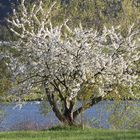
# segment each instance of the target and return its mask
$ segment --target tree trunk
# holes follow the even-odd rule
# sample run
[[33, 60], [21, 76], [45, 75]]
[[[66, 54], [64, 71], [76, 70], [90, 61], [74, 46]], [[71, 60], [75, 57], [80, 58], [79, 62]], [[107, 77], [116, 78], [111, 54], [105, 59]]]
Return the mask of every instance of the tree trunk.
[[75, 120], [79, 114], [89, 108], [95, 104], [96, 104], [102, 100], [102, 97], [99, 97], [91, 99], [91, 101], [78, 108], [77, 110], [73, 111], [74, 103], [73, 101], [68, 101], [67, 103], [66, 99], [63, 98], [63, 101], [60, 101], [64, 103], [64, 109], [62, 112], [58, 106], [57, 101], [54, 96], [56, 96], [52, 93], [49, 93], [49, 91], [46, 87], [45, 89], [48, 99], [48, 103], [49, 102], [52, 108], [52, 109], [56, 116], [63, 124], [71, 126], [73, 125], [76, 126], [76, 124]]
[[71, 112], [68, 108], [67, 110], [65, 110], [64, 114], [65, 120], [65, 124], [67, 125], [71, 125], [69, 126], [74, 125], [75, 125], [76, 122], [75, 121], [73, 118], [73, 112]]
[[50, 94], [48, 89], [46, 87], [45, 89], [48, 100], [48, 102], [49, 102], [51, 106], [53, 111], [58, 119], [64, 124], [67, 125], [71, 125], [69, 126], [74, 125], [75, 125], [75, 122], [73, 118], [73, 111], [72, 113], [73, 106], [73, 102], [70, 102], [70, 105], [68, 109], [66, 99], [64, 102], [64, 112], [61, 112], [57, 104], [57, 101], [55, 99], [53, 94]]

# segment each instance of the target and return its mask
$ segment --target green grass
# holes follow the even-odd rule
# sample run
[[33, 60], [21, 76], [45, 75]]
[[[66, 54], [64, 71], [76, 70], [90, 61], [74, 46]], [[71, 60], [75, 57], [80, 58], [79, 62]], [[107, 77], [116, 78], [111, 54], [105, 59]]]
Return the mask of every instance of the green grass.
[[0, 135], [0, 140], [140, 140], [140, 131], [136, 131], [132, 130], [133, 131], [128, 130], [124, 131], [103, 130], [89, 129], [81, 130], [83, 129], [53, 129], [55, 130], [37, 131], [28, 131], [10, 132], [1, 132]]

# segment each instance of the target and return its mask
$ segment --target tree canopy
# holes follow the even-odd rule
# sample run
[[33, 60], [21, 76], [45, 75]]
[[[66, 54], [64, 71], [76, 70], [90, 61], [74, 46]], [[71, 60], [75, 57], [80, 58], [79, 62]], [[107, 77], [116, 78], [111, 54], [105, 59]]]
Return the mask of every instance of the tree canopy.
[[[138, 66], [140, 58], [139, 35], [139, 30], [135, 29], [133, 24], [129, 27], [125, 35], [122, 34], [118, 26], [109, 28], [104, 27], [101, 31], [91, 28], [86, 28], [80, 25], [74, 28], [69, 25], [69, 21], [67, 20], [60, 24], [56, 25], [51, 22], [52, 16], [52, 12], [55, 8], [55, 1], [47, 10], [44, 6], [43, 2], [41, 0], [38, 5], [34, 4], [29, 8], [29, 7], [25, 5], [24, 0], [22, 0], [20, 7], [20, 14], [14, 10], [13, 17], [7, 21], [11, 26], [11, 30], [18, 38], [16, 41], [12, 42], [11, 47], [15, 49], [18, 53], [16, 56], [9, 52], [3, 53], [2, 55], [10, 59], [10, 63], [7, 64], [11, 70], [13, 75], [13, 79], [16, 83], [10, 92], [17, 95], [20, 99], [21, 94], [27, 94], [37, 88], [43, 88], [52, 109], [59, 120], [67, 124], [71, 125], [75, 123], [75, 119], [82, 111], [103, 100], [109, 95], [114, 99], [114, 95], [120, 98], [138, 97], [138, 93], [136, 93], [134, 89], [139, 89], [139, 66]], [[123, 93], [119, 90], [124, 88], [127, 90], [127, 94], [123, 95]], [[77, 106], [80, 101], [81, 105]]]

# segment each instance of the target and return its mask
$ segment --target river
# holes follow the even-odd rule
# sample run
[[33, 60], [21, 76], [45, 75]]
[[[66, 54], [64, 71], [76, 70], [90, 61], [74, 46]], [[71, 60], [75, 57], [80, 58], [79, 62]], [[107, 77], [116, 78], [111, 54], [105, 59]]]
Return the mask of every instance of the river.
[[[104, 128], [109, 129], [107, 128], [122, 129], [131, 128], [140, 129], [140, 102], [138, 101], [128, 102], [128, 101], [117, 104], [112, 101], [103, 101], [86, 110], [83, 115], [81, 114], [77, 120], [78, 121], [84, 120], [84, 124], [90, 127], [97, 128]], [[41, 102], [26, 102], [28, 103], [24, 104], [22, 108], [14, 106], [16, 105], [14, 104], [2, 104], [0, 105], [3, 110], [4, 110], [5, 114], [4, 118], [3, 119], [0, 124], [0, 131], [24, 130], [29, 130], [27, 129], [34, 130], [47, 129], [52, 127], [61, 123], [58, 120], [55, 116], [53, 112], [49, 112], [46, 116], [40, 112], [42, 112], [42, 111], [41, 107], [43, 103]], [[134, 124], [131, 122], [134, 121]]]

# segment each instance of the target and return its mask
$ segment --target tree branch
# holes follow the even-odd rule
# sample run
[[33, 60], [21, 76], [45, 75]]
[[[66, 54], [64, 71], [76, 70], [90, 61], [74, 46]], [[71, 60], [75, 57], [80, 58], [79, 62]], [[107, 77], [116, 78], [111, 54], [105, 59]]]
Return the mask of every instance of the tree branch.
[[27, 78], [22, 80], [17, 83], [20, 84], [21, 84], [27, 81], [32, 78], [39, 76], [40, 75], [36, 74], [34, 75], [33, 75], [29, 77], [27, 77]]
[[74, 120], [82, 111], [84, 111], [89, 108], [95, 104], [96, 104], [101, 101], [102, 101], [103, 97], [101, 96], [99, 97], [93, 98], [91, 101], [78, 108], [75, 112], [74, 110], [73, 116]]
[[65, 102], [66, 102], [65, 99], [62, 94], [60, 90], [58, 85], [57, 84], [55, 80], [53, 80], [54, 82], [55, 83], [51, 82], [51, 85], [58, 91], [60, 99]]

